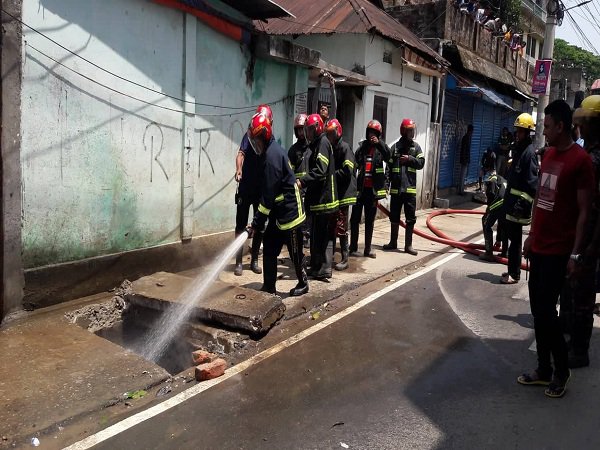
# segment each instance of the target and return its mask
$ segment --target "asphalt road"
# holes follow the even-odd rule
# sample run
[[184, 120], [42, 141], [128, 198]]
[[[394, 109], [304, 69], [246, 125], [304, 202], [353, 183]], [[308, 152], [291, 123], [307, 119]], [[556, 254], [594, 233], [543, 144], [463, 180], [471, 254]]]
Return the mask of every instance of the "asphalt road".
[[[592, 355], [592, 368], [575, 370], [566, 396], [561, 399], [545, 398], [543, 388], [519, 386], [515, 379], [523, 370], [535, 368], [535, 354], [530, 348], [533, 341], [532, 321], [529, 314], [526, 281], [514, 286], [499, 285], [501, 266], [482, 262], [469, 256], [459, 256], [446, 264], [406, 284], [292, 346], [181, 404], [100, 444], [99, 448], [317, 449], [332, 448], [415, 449], [446, 448], [475, 449], [600, 448], [599, 372], [600, 350]], [[600, 345], [595, 333], [592, 346]]]

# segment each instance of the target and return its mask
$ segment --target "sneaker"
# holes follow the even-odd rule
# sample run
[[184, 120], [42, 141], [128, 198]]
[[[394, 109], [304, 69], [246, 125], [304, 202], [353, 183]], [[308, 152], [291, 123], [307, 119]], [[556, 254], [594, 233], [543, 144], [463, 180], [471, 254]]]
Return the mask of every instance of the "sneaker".
[[502, 276], [500, 280], [500, 283], [509, 285], [510, 284], [516, 284], [520, 281], [519, 280], [512, 277], [511, 275], [507, 274], [505, 275], [507, 276]]

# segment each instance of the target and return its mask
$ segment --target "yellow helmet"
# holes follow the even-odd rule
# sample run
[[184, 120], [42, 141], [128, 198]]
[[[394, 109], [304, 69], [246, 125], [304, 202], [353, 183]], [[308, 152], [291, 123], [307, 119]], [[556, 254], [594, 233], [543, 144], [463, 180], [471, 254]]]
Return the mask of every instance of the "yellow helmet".
[[591, 95], [584, 99], [581, 104], [579, 108], [575, 110], [573, 117], [573, 121], [577, 124], [581, 122], [582, 119], [589, 118], [600, 118], [600, 95]]
[[536, 124], [535, 123], [531, 115], [527, 113], [523, 113], [518, 116], [516, 120], [515, 119], [514, 127], [524, 128], [526, 129], [535, 131]]

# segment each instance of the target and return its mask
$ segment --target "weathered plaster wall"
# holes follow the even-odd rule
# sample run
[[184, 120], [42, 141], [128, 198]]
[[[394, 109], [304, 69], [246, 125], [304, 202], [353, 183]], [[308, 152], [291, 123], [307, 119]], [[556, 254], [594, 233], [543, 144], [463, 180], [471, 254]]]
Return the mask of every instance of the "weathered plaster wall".
[[[28, 0], [24, 6], [24, 21], [73, 51], [115, 74], [158, 92], [152, 92], [104, 72], [30, 30], [24, 35], [23, 138], [21, 156], [23, 180], [23, 250], [26, 269], [177, 242], [182, 239], [233, 230], [235, 213], [233, 172], [236, 149], [256, 104], [278, 100], [307, 88], [307, 70], [256, 58], [251, 75], [246, 74], [252, 57], [247, 48], [181, 13], [144, 0], [89, 0], [83, 9], [77, 0]], [[285, 146], [292, 142], [293, 100], [274, 104], [276, 135]], [[68, 70], [63, 64], [114, 90], [103, 87]], [[186, 96], [188, 115], [181, 112], [186, 106], [180, 99]], [[183, 216], [189, 218], [190, 227], [183, 226]], [[230, 106], [226, 109], [193, 104]], [[35, 47], [56, 60], [40, 54]]]

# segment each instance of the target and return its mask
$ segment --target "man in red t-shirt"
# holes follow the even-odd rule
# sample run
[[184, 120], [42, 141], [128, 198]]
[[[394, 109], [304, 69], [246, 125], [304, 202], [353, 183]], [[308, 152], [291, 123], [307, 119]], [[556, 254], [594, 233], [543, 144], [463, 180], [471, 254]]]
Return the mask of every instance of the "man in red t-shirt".
[[572, 113], [568, 104], [562, 100], [553, 101], [545, 110], [544, 133], [549, 145], [542, 162], [539, 177], [539, 185], [535, 201], [531, 231], [524, 244], [524, 255], [530, 259], [529, 297], [534, 323], [538, 360], [537, 370], [519, 376], [518, 382], [522, 384], [548, 386], [544, 393], [550, 397], [563, 397], [570, 376], [567, 347], [557, 314], [556, 305], [566, 278], [575, 272], [577, 263], [583, 250], [585, 229], [594, 187], [594, 175], [592, 162], [588, 154], [571, 140]]

